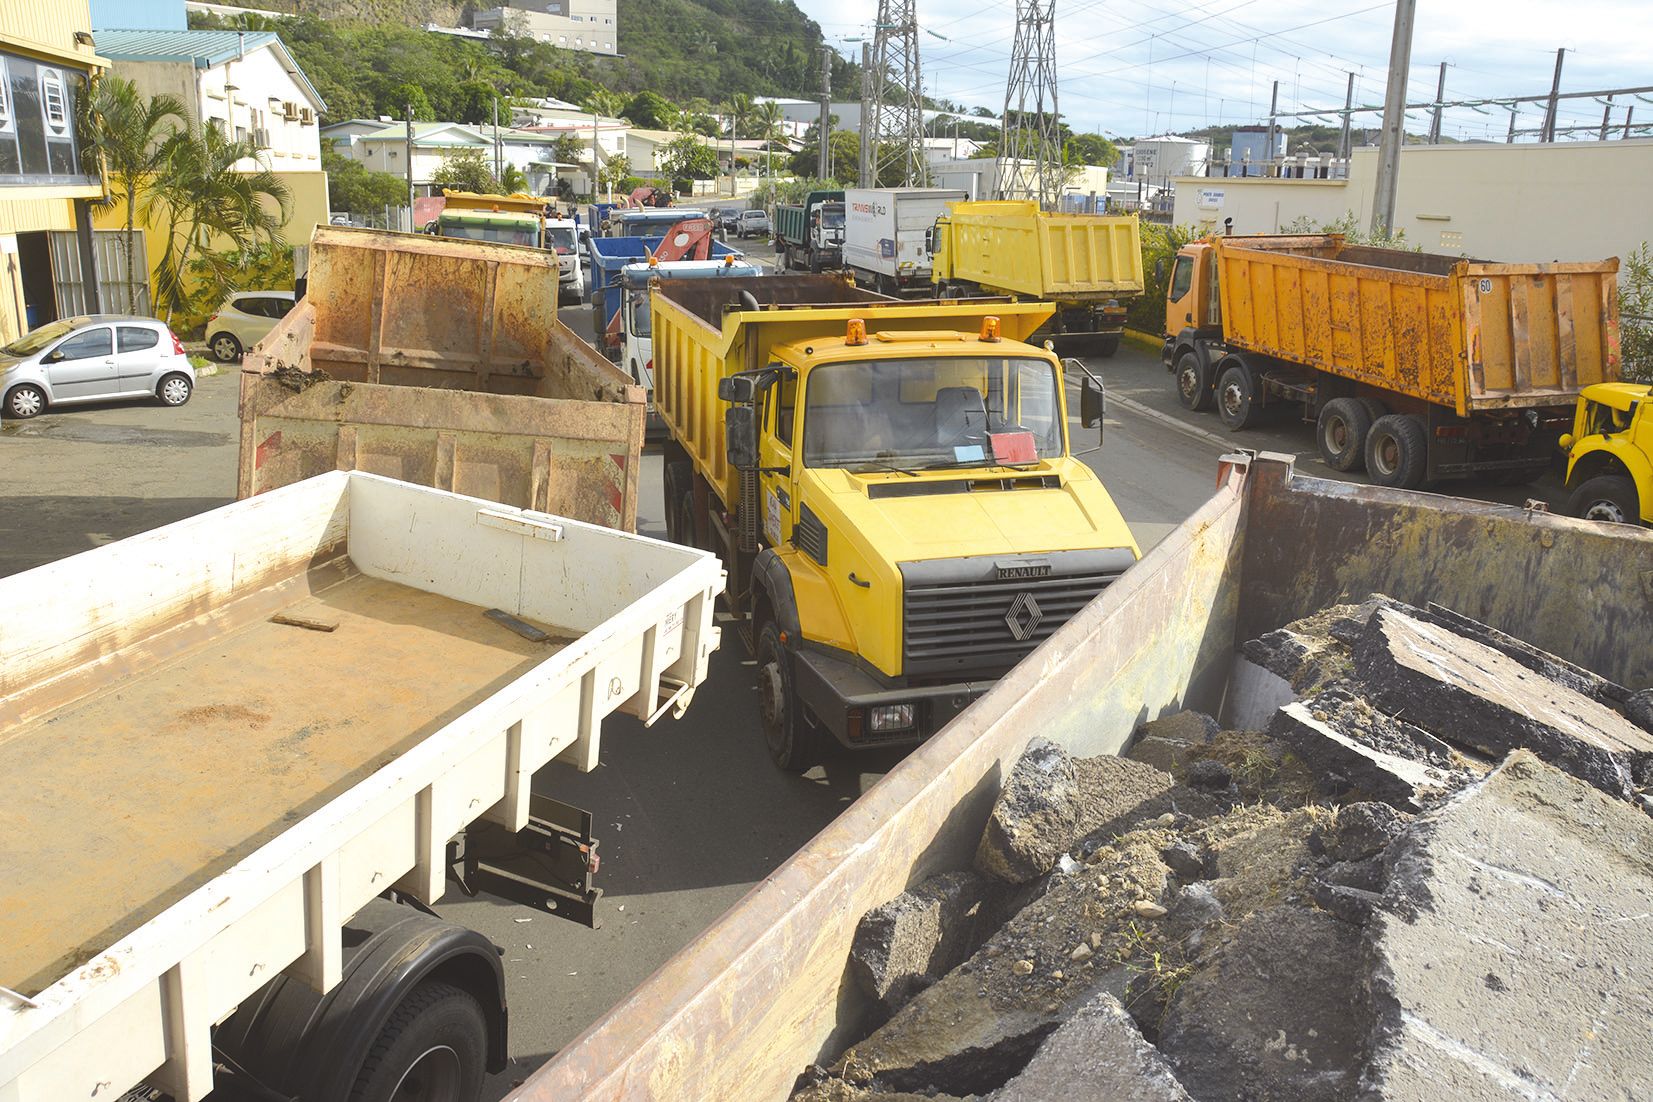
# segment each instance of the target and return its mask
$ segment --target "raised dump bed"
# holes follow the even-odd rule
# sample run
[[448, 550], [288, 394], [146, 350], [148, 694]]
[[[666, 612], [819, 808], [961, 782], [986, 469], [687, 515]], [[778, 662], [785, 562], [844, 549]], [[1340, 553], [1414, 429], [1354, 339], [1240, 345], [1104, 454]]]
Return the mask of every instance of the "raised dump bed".
[[618, 710], [648, 720], [686, 704], [718, 639], [711, 612], [723, 573], [712, 555], [599, 527], [355, 472], [334, 472], [0, 581], [0, 773], [9, 783], [0, 834], [0, 1099], [48, 1101], [117, 1094], [145, 1076], [182, 1098], [199, 1099], [214, 1082], [208, 1029], [284, 969], [324, 992], [338, 983], [349, 944], [340, 928], [391, 886], [427, 903], [442, 895], [448, 840], [479, 818], [518, 832], [528, 823], [531, 778], [553, 760], [587, 772], [596, 767], [602, 718]]
[[646, 393], [555, 316], [560, 273], [556, 254], [542, 250], [422, 235], [320, 226], [311, 241], [308, 295], [245, 359], [241, 373], [239, 496], [246, 497], [336, 468], [359, 470], [633, 531]]
[[581, 1099], [785, 1099], [806, 1065], [829, 1062], [873, 1025], [872, 1006], [847, 968], [852, 938], [862, 914], [938, 872], [968, 867], [1002, 782], [1031, 739], [1042, 735], [1076, 754], [1116, 753], [1143, 722], [1187, 707], [1225, 715], [1253, 699], [1252, 683], [1238, 677], [1237, 644], [1342, 600], [1380, 592], [1417, 604], [1438, 601], [1630, 687], [1653, 684], [1653, 650], [1633, 643], [1646, 635], [1647, 593], [1624, 580], [1653, 576], [1653, 533], [1425, 494], [1332, 482], [1296, 474], [1285, 457], [1264, 455], [1246, 467], [1243, 456], [1226, 460], [1214, 498], [956, 720], [914, 752], [797, 854], [511, 1096], [517, 1102]]

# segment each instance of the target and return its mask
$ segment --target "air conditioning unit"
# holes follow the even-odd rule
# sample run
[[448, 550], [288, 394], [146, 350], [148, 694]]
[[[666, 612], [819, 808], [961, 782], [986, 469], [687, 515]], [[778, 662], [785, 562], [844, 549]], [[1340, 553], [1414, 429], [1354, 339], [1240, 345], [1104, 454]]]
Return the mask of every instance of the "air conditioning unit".
[[282, 106], [283, 119], [291, 121], [299, 119], [299, 107], [296, 103], [289, 101], [285, 101]]

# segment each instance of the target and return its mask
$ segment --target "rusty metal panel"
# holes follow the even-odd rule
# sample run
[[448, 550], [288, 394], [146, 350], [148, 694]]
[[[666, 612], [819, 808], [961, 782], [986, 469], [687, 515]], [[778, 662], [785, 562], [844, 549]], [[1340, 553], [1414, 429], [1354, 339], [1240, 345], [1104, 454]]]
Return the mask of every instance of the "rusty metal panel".
[[1616, 297], [1617, 259], [1596, 263], [1514, 265], [1466, 263], [1460, 279], [1468, 371], [1465, 402], [1470, 409], [1569, 403], [1583, 386], [1620, 379], [1619, 323]]
[[308, 297], [246, 356], [241, 373], [239, 496], [245, 497], [332, 469], [355, 469], [633, 531], [646, 400], [643, 390], [554, 317], [558, 262], [539, 250], [376, 231], [318, 228], [312, 243]]

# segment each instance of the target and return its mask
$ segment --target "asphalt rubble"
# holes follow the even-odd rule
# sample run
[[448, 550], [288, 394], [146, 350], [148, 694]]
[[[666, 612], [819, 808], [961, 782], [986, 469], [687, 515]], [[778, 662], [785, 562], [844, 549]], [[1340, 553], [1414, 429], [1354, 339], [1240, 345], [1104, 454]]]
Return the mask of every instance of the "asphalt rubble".
[[850, 969], [874, 1008], [875, 1028], [831, 1062], [800, 1074], [794, 1102], [899, 1102], [904, 1099], [1121, 1102], [1653, 1098], [1653, 778], [1653, 691], [1635, 692], [1450, 610], [1376, 597], [1336, 607], [1243, 644], [1241, 656], [1277, 680], [1282, 705], [1253, 731], [1224, 730], [1211, 717], [1185, 710], [1144, 724], [1123, 755], [1078, 759], [1036, 738], [1009, 775], [969, 868], [933, 877], [862, 917]]

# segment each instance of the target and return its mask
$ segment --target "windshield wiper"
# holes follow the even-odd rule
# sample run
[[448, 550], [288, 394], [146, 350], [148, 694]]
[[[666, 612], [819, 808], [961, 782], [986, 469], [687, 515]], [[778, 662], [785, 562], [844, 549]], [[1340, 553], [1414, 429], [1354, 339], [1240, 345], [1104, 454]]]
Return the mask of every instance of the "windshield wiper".
[[860, 463], [852, 469], [853, 473], [865, 473], [869, 471], [886, 471], [914, 477], [918, 476], [918, 470], [898, 466], [884, 461], [869, 461]]
[[997, 462], [985, 458], [981, 460], [966, 460], [940, 463], [929, 465], [920, 470], [928, 470], [961, 469], [968, 467], [981, 467], [1006, 469], [1024, 471], [1037, 469], [1042, 460], [1037, 460], [1031, 463], [1021, 464]]

